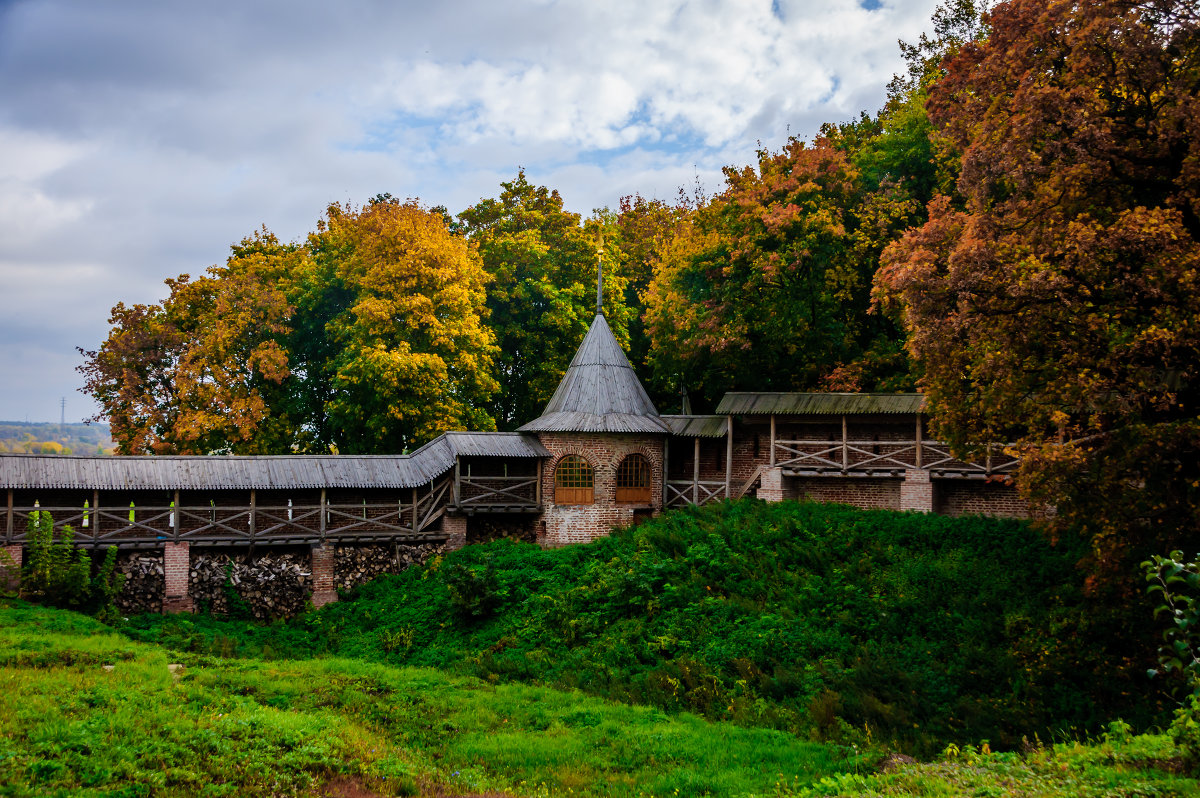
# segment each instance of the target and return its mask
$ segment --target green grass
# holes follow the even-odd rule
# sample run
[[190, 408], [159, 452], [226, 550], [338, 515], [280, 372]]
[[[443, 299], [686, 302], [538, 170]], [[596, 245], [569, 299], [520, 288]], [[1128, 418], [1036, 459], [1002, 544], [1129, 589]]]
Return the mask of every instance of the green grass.
[[336, 655], [391, 664], [432, 666], [487, 679], [581, 689], [601, 697], [843, 743], [885, 743], [916, 754], [934, 754], [950, 742], [1016, 746], [1024, 734], [1095, 733], [1109, 717], [1124, 716], [1141, 729], [1164, 721], [1159, 689], [1145, 681], [1155, 642], [1149, 606], [1125, 607], [1081, 594], [1074, 564], [1082, 553], [1065, 545], [1053, 547], [1025, 522], [865, 511], [822, 505], [747, 501], [675, 512], [588, 545], [549, 551], [505, 541], [463, 549], [429, 565], [368, 584], [344, 601], [287, 623], [266, 626], [201, 617], [142, 616], [131, 621], [129, 634], [180, 650], [273, 659]]
[[[158, 646], [134, 642], [79, 614], [14, 603], [0, 605], [0, 796], [311, 796], [335, 794], [333, 786], [353, 786], [356, 795], [421, 795], [602, 796], [1013, 795], [1196, 796], [1196, 782], [1155, 768], [1174, 754], [1166, 737], [1121, 737], [1091, 745], [1072, 743], [1037, 750], [1028, 757], [1012, 754], [983, 756], [970, 749], [956, 758], [874, 774], [878, 754], [800, 740], [791, 735], [610, 702], [571, 691], [490, 682], [431, 670], [333, 658], [299, 661], [228, 660], [200, 654], [169, 654]], [[185, 666], [178, 674], [167, 669], [175, 661]]]

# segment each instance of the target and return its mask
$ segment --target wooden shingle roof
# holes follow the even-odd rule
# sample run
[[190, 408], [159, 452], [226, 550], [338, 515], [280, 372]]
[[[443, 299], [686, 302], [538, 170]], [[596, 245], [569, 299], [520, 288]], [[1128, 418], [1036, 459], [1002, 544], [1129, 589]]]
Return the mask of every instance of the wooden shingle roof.
[[521, 458], [549, 457], [550, 453], [532, 436], [513, 433], [456, 432], [444, 434], [408, 455], [172, 456], [87, 457], [24, 455], [0, 455], [0, 488], [131, 490], [252, 489], [293, 488], [408, 488], [426, 484], [452, 469], [457, 456]]
[[661, 417], [669, 426], [673, 436], [713, 438], [725, 437], [727, 433], [728, 417], [720, 415], [665, 415]]
[[539, 418], [519, 428], [521, 432], [596, 432], [665, 433], [670, 431], [659, 415], [624, 353], [615, 339], [603, 315], [598, 314], [570, 364], [554, 395]]
[[724, 395], [717, 408], [717, 413], [740, 415], [909, 415], [924, 412], [925, 398], [923, 394], [913, 393], [893, 394], [871, 393], [812, 393], [790, 392], [729, 392]]

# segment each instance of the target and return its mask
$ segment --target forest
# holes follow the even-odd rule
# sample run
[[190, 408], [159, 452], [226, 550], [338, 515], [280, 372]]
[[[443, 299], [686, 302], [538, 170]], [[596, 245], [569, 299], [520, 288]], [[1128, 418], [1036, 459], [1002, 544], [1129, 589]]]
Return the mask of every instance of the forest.
[[1200, 219], [1200, 11], [1179, 0], [1008, 1], [985, 12], [970, 0], [951, 0], [936, 10], [930, 33], [901, 46], [908, 70], [892, 79], [883, 109], [823, 126], [818, 136], [759, 150], [756, 164], [726, 167], [724, 186], [710, 195], [699, 185], [668, 200], [632, 193], [587, 217], [567, 209], [560, 194], [518, 172], [498, 193], [460, 212], [382, 193], [361, 205], [330, 203], [306, 239], [286, 243], [263, 227], [233, 245], [226, 263], [168, 280], [169, 296], [157, 305], [116, 305], [107, 339], [85, 355], [81, 370], [122, 454], [399, 453], [452, 429], [511, 429], [539, 415], [592, 319], [597, 268], [605, 270], [604, 315], [662, 413], [679, 411], [682, 390], [703, 413], [727, 390], [924, 391], [936, 434], [964, 453], [986, 441], [1008, 441], [1023, 463], [1016, 480], [1053, 536], [1071, 532], [1092, 541], [1087, 571], [1101, 582], [1151, 553], [1171, 551], [1200, 519]]

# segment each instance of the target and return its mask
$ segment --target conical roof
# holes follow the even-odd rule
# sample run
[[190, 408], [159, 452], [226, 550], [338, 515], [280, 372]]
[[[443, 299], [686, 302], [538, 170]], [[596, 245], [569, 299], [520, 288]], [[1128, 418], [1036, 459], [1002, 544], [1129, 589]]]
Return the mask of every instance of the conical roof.
[[521, 427], [521, 432], [637, 432], [668, 433], [670, 428], [662, 421], [602, 314], [597, 314], [588, 332], [576, 353], [555, 393], [539, 418]]

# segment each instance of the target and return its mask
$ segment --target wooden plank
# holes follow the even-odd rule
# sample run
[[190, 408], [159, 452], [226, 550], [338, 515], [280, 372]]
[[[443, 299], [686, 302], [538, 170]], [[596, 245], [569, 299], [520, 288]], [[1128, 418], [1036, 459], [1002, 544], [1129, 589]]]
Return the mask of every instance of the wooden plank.
[[776, 465], [776, 456], [775, 452], [776, 438], [776, 418], [773, 413], [770, 417], [770, 453], [769, 458], [770, 466], [773, 467]]
[[732, 417], [730, 414], [727, 418], [726, 453], [725, 498], [731, 498], [732, 478], [733, 440], [733, 424]]
[[13, 508], [13, 491], [10, 487], [7, 492], [7, 510], [6, 533], [6, 543], [11, 544], [13, 540], [14, 523]]
[[700, 438], [695, 436], [694, 441], [693, 483], [692, 498], [692, 504], [698, 504], [698, 491], [700, 467]]

